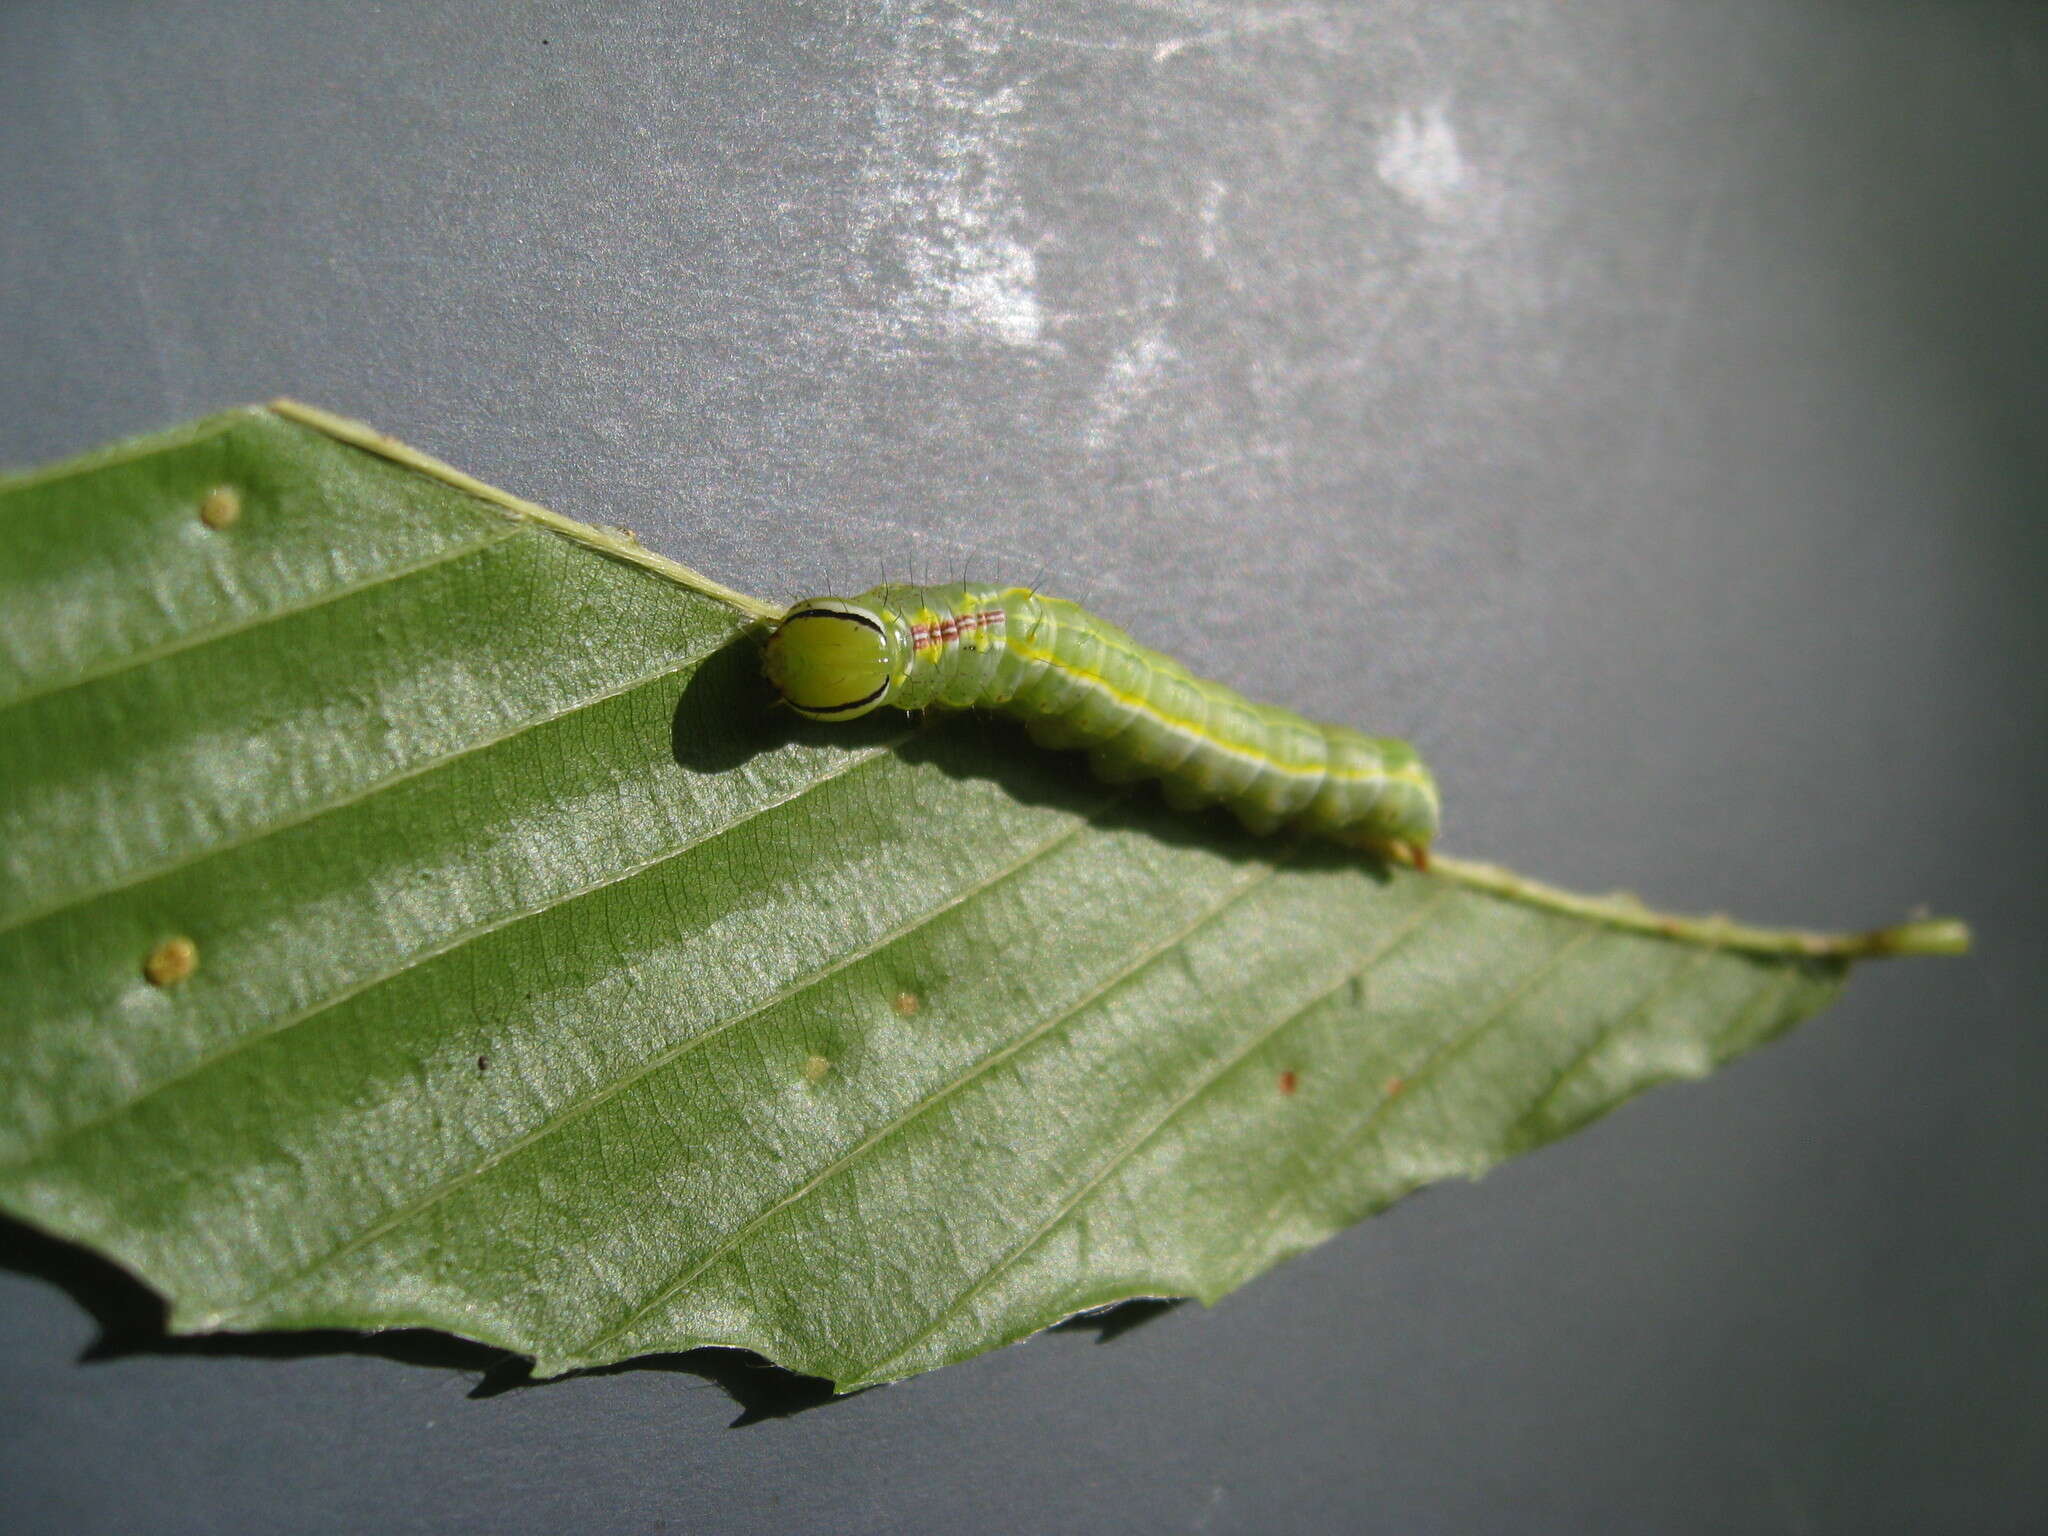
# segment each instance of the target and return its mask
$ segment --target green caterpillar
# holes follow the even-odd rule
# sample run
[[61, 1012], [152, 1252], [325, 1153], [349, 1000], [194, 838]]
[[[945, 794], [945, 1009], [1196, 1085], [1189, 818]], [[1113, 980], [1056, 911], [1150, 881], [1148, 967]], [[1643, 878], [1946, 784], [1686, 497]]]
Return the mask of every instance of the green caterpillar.
[[989, 708], [1018, 717], [1041, 746], [1087, 749], [1096, 774], [1112, 783], [1158, 777], [1170, 804], [1189, 810], [1222, 803], [1255, 833], [1289, 826], [1424, 865], [1439, 824], [1439, 797], [1433, 778], [1409, 744], [1310, 721], [1285, 709], [1253, 703], [1222, 684], [1201, 679], [1073, 603], [1024, 589], [959, 584], [934, 587], [882, 585], [851, 599], [818, 596], [795, 603], [769, 638], [764, 659], [769, 680], [794, 711], [817, 720], [848, 720], [882, 706]]

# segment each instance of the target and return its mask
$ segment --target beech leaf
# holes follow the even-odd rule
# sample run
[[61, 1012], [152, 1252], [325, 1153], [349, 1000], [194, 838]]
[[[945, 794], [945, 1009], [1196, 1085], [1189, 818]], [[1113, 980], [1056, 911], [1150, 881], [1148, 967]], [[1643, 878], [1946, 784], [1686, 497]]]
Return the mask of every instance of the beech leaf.
[[233, 412], [0, 485], [0, 1209], [110, 1255], [166, 1295], [176, 1331], [427, 1326], [532, 1355], [542, 1375], [700, 1345], [740, 1346], [847, 1390], [957, 1361], [1119, 1298], [1221, 1294], [1426, 1183], [1479, 1172], [1573, 1130], [1655, 1083], [1704, 1074], [1827, 1005], [1859, 956], [1961, 948], [1961, 925], [1933, 921], [1838, 938], [1658, 916], [1623, 898], [1578, 898], [1451, 858], [1424, 874], [1186, 818], [980, 716], [809, 726], [776, 709], [758, 670], [759, 624], [777, 611], [641, 549], [629, 534], [572, 524], [337, 417], [286, 402]]

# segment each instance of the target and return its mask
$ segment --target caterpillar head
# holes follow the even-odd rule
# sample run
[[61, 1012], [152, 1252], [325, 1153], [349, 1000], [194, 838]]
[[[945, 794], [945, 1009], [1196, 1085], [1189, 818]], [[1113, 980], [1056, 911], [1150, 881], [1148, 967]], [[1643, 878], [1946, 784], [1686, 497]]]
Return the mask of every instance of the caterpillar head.
[[767, 642], [764, 661], [769, 680], [794, 711], [810, 719], [848, 720], [863, 715], [884, 702], [895, 670], [889, 629], [881, 615], [853, 601], [823, 597], [803, 600], [792, 607]]

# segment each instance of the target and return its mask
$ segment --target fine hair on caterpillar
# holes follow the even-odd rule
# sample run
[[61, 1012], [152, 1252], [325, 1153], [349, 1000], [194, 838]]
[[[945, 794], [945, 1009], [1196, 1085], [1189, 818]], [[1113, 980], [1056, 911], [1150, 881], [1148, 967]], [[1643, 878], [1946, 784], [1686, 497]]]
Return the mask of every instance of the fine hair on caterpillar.
[[817, 597], [794, 603], [767, 641], [764, 667], [779, 695], [799, 714], [818, 720], [851, 720], [878, 708], [988, 708], [1019, 719], [1042, 746], [1086, 750], [1096, 775], [1111, 783], [1158, 778], [1169, 803], [1186, 811], [1222, 804], [1255, 833], [1291, 828], [1424, 864], [1439, 825], [1439, 796], [1432, 776], [1408, 743], [1309, 720], [1284, 708], [1252, 702], [1222, 683], [1205, 680], [1074, 603], [1022, 587], [960, 583], [934, 586], [883, 584], [853, 598]]

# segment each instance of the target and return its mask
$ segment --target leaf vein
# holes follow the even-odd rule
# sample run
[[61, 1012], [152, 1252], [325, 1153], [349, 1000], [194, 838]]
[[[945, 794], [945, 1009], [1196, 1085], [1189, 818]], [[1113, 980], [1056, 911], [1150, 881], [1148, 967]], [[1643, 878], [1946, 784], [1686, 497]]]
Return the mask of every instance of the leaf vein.
[[781, 988], [757, 1004], [720, 1019], [602, 1087], [573, 1100], [540, 1125], [518, 1137], [475, 1164], [433, 1186], [334, 1249], [302, 1265], [249, 1299], [241, 1311], [384, 1237], [509, 1160], [730, 1029], [806, 993], [842, 971], [909, 938], [945, 914], [1026, 869], [1080, 835], [1122, 795], [1111, 798], [1006, 865], [981, 876], [939, 904]]
[[1446, 885], [1433, 892], [1410, 912], [1367, 957], [1322, 991], [1257, 1034], [1235, 1053], [1225, 1058], [1178, 1099], [1141, 1134], [1122, 1145], [1098, 1172], [1081, 1185], [1027, 1240], [1004, 1255], [921, 1332], [887, 1358], [863, 1369], [863, 1378], [881, 1374], [925, 1343], [1001, 1274], [1035, 1248], [1091, 1194], [1176, 1121], [1179, 1116], [1247, 1060], [1353, 982], [1363, 978], [1420, 931], [1424, 923], [1454, 892]]
[[1307, 1176], [1296, 1186], [1285, 1187], [1248, 1228], [1247, 1240], [1228, 1270], [1237, 1274], [1282, 1209], [1296, 1197], [1299, 1186], [1320, 1184], [1326, 1172], [1379, 1124], [1394, 1104], [1408, 1097], [1412, 1089], [1509, 1015], [1516, 1006], [1562, 964], [1565, 958], [1601, 930], [1586, 927], [1553, 948], [1547, 957], [1509, 991], [1493, 1010], [1454, 1034], [1430, 1053], [1408, 1079], [1399, 1098], [1383, 1097], [1360, 1124], [1342, 1135], [1321, 1158], [1308, 1165]]
[[1670, 969], [1644, 996], [1637, 1005], [1605, 1026], [1567, 1063], [1555, 1073], [1551, 1083], [1506, 1133], [1505, 1140], [1511, 1146], [1533, 1126], [1573, 1079], [1599, 1051], [1631, 1026], [1646, 1016], [1651, 1008], [1675, 986], [1723, 951], [1704, 946]]
[[193, 632], [114, 658], [39, 688], [33, 688], [0, 701], [0, 714], [30, 703], [45, 700], [128, 671], [264, 627], [461, 560], [517, 538], [528, 530], [515, 526], [496, 531], [488, 538], [473, 540], [382, 571], [373, 576], [320, 591], [304, 601]]
[[1776, 1005], [1784, 993], [1791, 991], [1791, 983], [1800, 975], [1796, 966], [1786, 965], [1761, 988], [1752, 1003], [1737, 1013], [1730, 1024], [1714, 1038], [1714, 1048], [1717, 1054], [1724, 1042], [1737, 1035], [1770, 1010], [1766, 1005]]
[[1279, 862], [1265, 864], [1258, 875], [1233, 887], [1224, 900], [1194, 917], [1085, 994], [1080, 1000], [1048, 1018], [973, 1065], [969, 1070], [879, 1129], [781, 1199], [756, 1214], [711, 1249], [698, 1263], [631, 1311], [622, 1320], [583, 1342], [579, 1353], [589, 1354], [623, 1333], [690, 1286], [709, 1267], [730, 1252], [768, 1220], [802, 1200], [892, 1136], [1055, 1029], [1170, 952], [1279, 873]]
[[439, 944], [408, 955], [400, 962], [265, 1027], [238, 1036], [224, 1048], [199, 1059], [183, 1070], [152, 1084], [138, 1094], [60, 1132], [8, 1166], [20, 1166], [46, 1159], [53, 1151], [97, 1127], [133, 1111], [160, 1094], [227, 1061], [247, 1049], [277, 1037], [427, 963], [447, 958], [478, 940], [644, 874], [811, 792], [887, 755], [892, 746], [906, 737], [899, 738], [849, 760], [831, 773], [807, 782], [791, 793], [753, 807], [736, 820], [584, 886], [505, 913], [448, 936]]
[[0, 938], [72, 908], [101, 901], [363, 803], [387, 791], [538, 729], [660, 682], [699, 665], [719, 648], [714, 646], [544, 714], [527, 719], [509, 729], [423, 761], [361, 787], [341, 797], [308, 807], [253, 829], [132, 874], [98, 889], [69, 895], [0, 923]]

